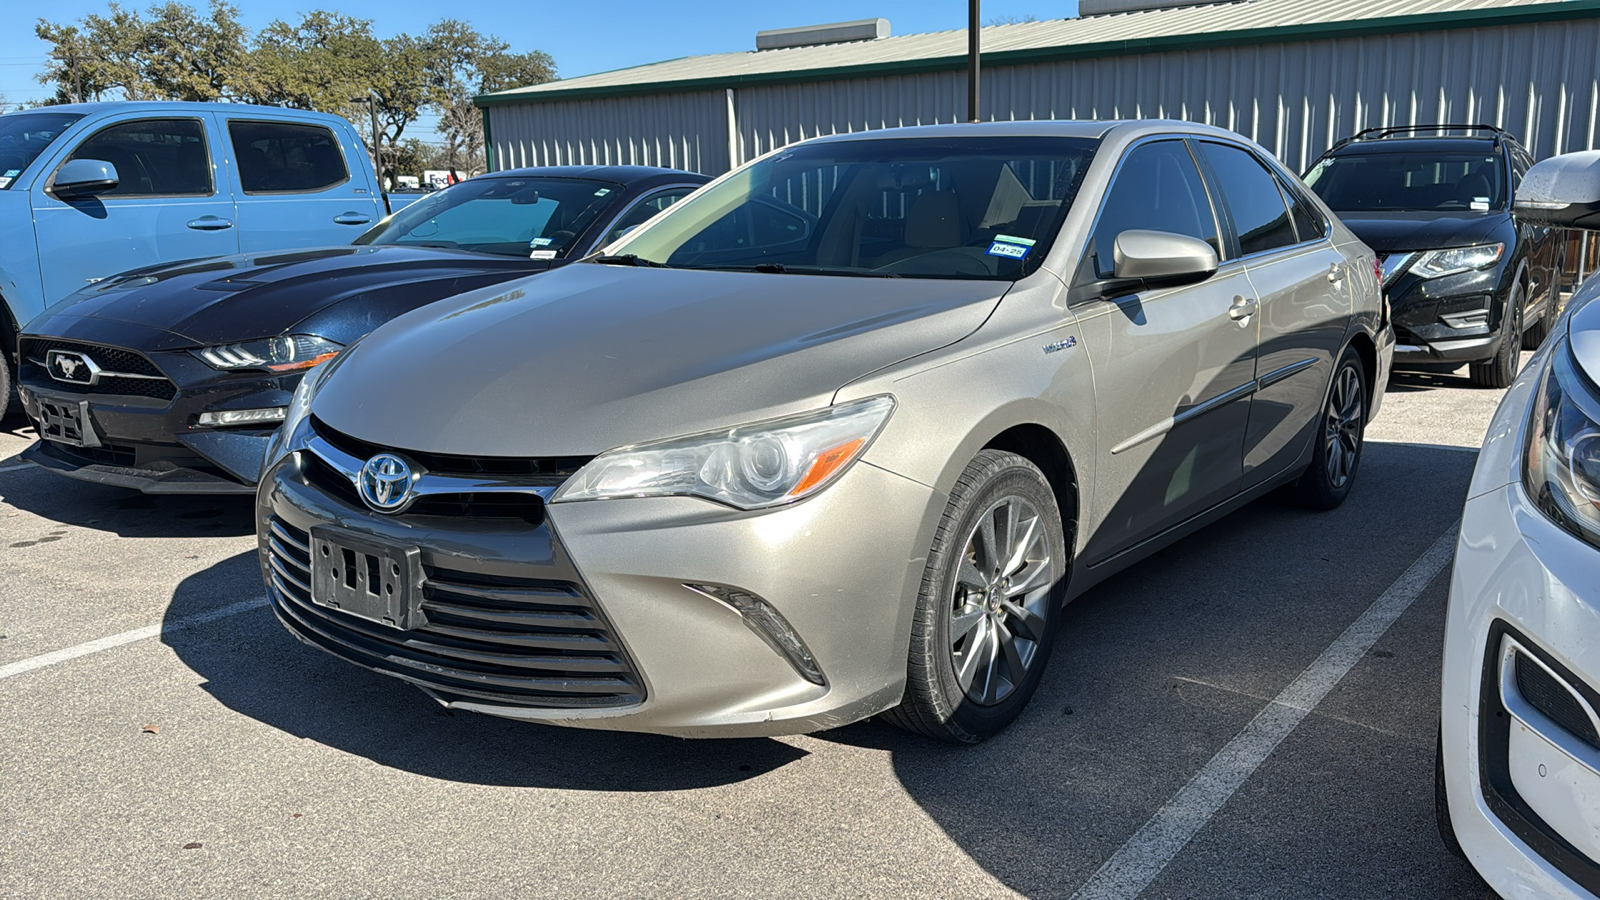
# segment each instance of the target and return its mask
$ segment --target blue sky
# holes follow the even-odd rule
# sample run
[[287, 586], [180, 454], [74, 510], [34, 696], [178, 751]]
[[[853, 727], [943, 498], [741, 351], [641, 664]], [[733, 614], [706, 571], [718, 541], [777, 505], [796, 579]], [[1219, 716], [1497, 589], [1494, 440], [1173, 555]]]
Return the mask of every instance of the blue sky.
[[[967, 3], [962, 0], [809, 0], [803, 3], [773, 4], [743, 0], [698, 0], [688, 3], [641, 0], [566, 3], [549, 0], [483, 0], [459, 6], [416, 0], [348, 0], [344, 2], [293, 4], [235, 0], [248, 27], [257, 28], [276, 18], [295, 18], [300, 11], [324, 7], [372, 20], [381, 35], [420, 30], [446, 16], [462, 17], [478, 29], [509, 41], [515, 51], [544, 50], [555, 58], [560, 76], [571, 77], [691, 55], [753, 50], [756, 31], [880, 16], [890, 19], [894, 35], [965, 27]], [[39, 99], [51, 93], [34, 80], [50, 47], [34, 37], [30, 16], [11, 15], [0, 32], [0, 95], [10, 104]], [[1076, 14], [1077, 0], [984, 0], [982, 15], [1060, 18]], [[107, 10], [107, 0], [51, 0], [47, 18], [62, 23]], [[153, 4], [148, 0], [126, 0], [123, 5], [143, 9]], [[428, 139], [426, 122], [413, 135]], [[206, 0], [184, 0], [202, 8]]]

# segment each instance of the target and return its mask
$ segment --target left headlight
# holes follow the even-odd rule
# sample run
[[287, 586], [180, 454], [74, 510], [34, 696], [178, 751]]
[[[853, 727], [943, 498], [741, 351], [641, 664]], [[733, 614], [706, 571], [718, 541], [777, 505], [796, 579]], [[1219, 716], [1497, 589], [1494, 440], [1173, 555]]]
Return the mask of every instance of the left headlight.
[[277, 337], [233, 344], [207, 346], [190, 352], [214, 368], [228, 371], [258, 369], [279, 373], [298, 371], [310, 368], [333, 357], [342, 349], [342, 345], [324, 338], [310, 335], [283, 335]]
[[1566, 341], [1551, 349], [1551, 359], [1538, 388], [1530, 424], [1524, 463], [1523, 479], [1525, 488], [1541, 510], [1575, 536], [1600, 547], [1600, 398], [1577, 369]]
[[1410, 271], [1426, 278], [1436, 278], [1488, 267], [1500, 259], [1504, 251], [1504, 243], [1493, 243], [1473, 246], [1429, 251], [1423, 254], [1412, 266]]
[[792, 502], [816, 493], [835, 481], [871, 444], [895, 407], [892, 397], [878, 396], [817, 411], [723, 430], [616, 449], [596, 457], [563, 485], [550, 502], [669, 496], [697, 496], [742, 509], [757, 509]]

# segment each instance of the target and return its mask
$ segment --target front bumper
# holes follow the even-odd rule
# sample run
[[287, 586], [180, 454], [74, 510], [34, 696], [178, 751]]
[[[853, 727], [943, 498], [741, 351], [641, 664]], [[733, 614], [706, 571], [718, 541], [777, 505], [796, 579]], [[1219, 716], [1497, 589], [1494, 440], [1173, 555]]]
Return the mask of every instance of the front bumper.
[[[257, 498], [263, 575], [280, 621], [302, 640], [356, 664], [411, 682], [450, 707], [548, 724], [702, 737], [729, 737], [800, 733], [842, 726], [894, 706], [903, 694], [911, 619], [931, 537], [944, 501], [930, 488], [860, 462], [828, 490], [792, 506], [754, 514], [691, 498], [575, 502], [549, 506], [542, 521], [438, 515], [380, 515], [326, 486], [303, 450], [276, 463], [265, 474]], [[273, 548], [275, 524], [301, 536], [328, 525], [418, 550], [426, 578], [424, 613], [452, 600], [450, 583], [566, 585], [592, 613], [596, 666], [622, 681], [598, 683], [572, 675], [574, 662], [516, 647], [549, 647], [567, 628], [462, 643], [427, 625], [408, 631], [370, 623], [310, 602], [305, 591], [274, 581], [273, 554], [291, 552]], [[730, 587], [765, 600], [805, 645], [826, 683], [810, 681], [736, 608], [688, 585]], [[542, 687], [565, 676], [569, 690]], [[360, 641], [347, 639], [351, 629], [364, 631]]]
[[1600, 895], [1600, 740], [1588, 720], [1600, 704], [1600, 596], [1594, 577], [1600, 551], [1565, 532], [1534, 506], [1518, 482], [1472, 497], [1465, 507], [1452, 580], [1443, 669], [1442, 739], [1449, 806], [1459, 842], [1482, 876], [1504, 897], [1578, 898]]
[[1440, 278], [1426, 279], [1404, 272], [1387, 288], [1397, 340], [1395, 362], [1400, 368], [1478, 362], [1492, 358], [1500, 349], [1505, 302], [1513, 285], [1506, 266], [1501, 265], [1489, 270], [1468, 272]]
[[183, 351], [147, 354], [110, 348], [114, 351], [146, 357], [167, 377], [167, 396], [143, 396], [103, 392], [56, 382], [40, 366], [24, 361], [19, 379], [24, 409], [37, 424], [41, 418], [41, 402], [70, 406], [84, 415], [90, 446], [80, 448], [44, 439], [24, 453], [24, 457], [54, 472], [77, 479], [160, 494], [253, 494], [274, 426], [210, 428], [197, 425], [200, 414], [207, 411], [286, 407], [301, 374], [278, 376], [218, 372]]

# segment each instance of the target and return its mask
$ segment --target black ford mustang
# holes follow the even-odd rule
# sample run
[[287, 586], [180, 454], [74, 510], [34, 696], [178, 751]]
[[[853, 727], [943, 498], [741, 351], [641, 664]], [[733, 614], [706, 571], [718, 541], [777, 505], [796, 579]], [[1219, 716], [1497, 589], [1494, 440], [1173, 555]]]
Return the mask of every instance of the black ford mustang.
[[23, 458], [70, 477], [159, 493], [247, 493], [254, 490], [265, 446], [303, 373], [392, 317], [442, 298], [528, 275], [587, 255], [709, 181], [705, 176], [668, 169], [619, 166], [522, 169], [475, 178], [435, 193], [383, 220], [350, 246], [189, 261], [129, 272], [97, 284], [57, 304], [27, 325], [20, 337], [19, 393], [41, 436]]

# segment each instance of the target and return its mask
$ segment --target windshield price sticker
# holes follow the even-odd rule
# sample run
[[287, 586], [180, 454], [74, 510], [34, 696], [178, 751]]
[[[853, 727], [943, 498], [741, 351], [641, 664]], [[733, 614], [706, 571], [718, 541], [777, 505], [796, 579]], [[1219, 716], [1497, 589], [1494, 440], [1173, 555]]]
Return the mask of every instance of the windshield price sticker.
[[557, 256], [559, 251], [551, 250], [531, 250], [529, 257], [530, 259], [539, 260], [554, 260]]
[[1019, 260], [1025, 259], [1032, 249], [1036, 242], [1032, 239], [1007, 235], [997, 235], [987, 251], [987, 255]]

